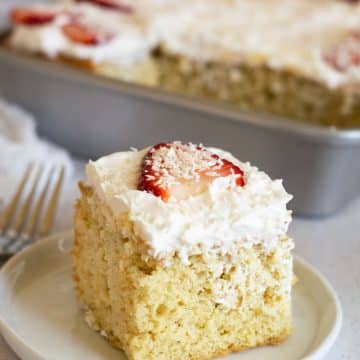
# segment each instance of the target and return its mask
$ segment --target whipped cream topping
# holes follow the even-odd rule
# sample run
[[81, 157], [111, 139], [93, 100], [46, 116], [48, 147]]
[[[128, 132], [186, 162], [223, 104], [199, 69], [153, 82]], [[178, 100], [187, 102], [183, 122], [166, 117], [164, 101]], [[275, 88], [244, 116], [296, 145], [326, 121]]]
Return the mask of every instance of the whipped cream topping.
[[[46, 24], [36, 25], [16, 24], [10, 38], [10, 44], [15, 48], [35, 53], [40, 53], [52, 58], [63, 55], [73, 58], [92, 61], [94, 63], [104, 62], [121, 65], [134, 63], [147, 57], [154, 45], [155, 40], [145, 19], [133, 14], [129, 14], [118, 11], [106, 9], [86, 3], [66, 3], [59, 4], [33, 5], [31, 9], [54, 12], [58, 14], [54, 20]], [[111, 40], [100, 44], [88, 45], [73, 41], [66, 36], [62, 30], [62, 26], [69, 22], [69, 16], [74, 16], [79, 18], [82, 25], [94, 31], [111, 34]]]
[[89, 59], [95, 62], [106, 61], [113, 63], [131, 63], [148, 56], [154, 47], [161, 45], [165, 51], [200, 61], [240, 62], [252, 65], [265, 65], [273, 69], [280, 69], [316, 80], [334, 88], [347, 84], [360, 83], [360, 67], [357, 63], [340, 71], [324, 60], [324, 56], [335, 44], [343, 41], [351, 31], [360, 30], [360, 4], [344, 0], [213, 0], [140, 0], [124, 1], [136, 9], [135, 16], [89, 4], [75, 3], [68, 0], [66, 5], [46, 5], [36, 7], [49, 9], [59, 6], [66, 6], [70, 9], [81, 9], [84, 21], [101, 29], [110, 30], [118, 34], [111, 42], [98, 46], [83, 46], [72, 42], [65, 38], [59, 29], [61, 18], [51, 24], [39, 26], [15, 26], [12, 41], [12, 46], [30, 51], [43, 53], [50, 57], [62, 54], [82, 59]]
[[328, 0], [303, 0], [299, 1], [289, 0], [247, 0], [219, 1], [194, 0], [176, 8], [176, 11], [169, 12], [164, 16], [158, 16], [155, 26], [168, 31], [162, 31], [162, 45], [166, 51], [201, 61], [242, 62], [254, 65], [265, 65], [275, 69], [285, 70], [326, 83], [330, 87], [336, 87], [346, 83], [360, 81], [360, 66], [352, 66], [344, 71], [338, 71], [324, 62], [323, 56], [334, 44], [343, 40], [349, 32], [360, 28], [360, 5], [344, 1]]
[[216, 253], [233, 254], [241, 247], [250, 247], [256, 244], [261, 244], [269, 250], [278, 245], [279, 241], [285, 237], [291, 218], [291, 212], [285, 208], [292, 197], [285, 191], [281, 180], [271, 180], [268, 175], [247, 163], [242, 163], [226, 152], [216, 149], [208, 148], [213, 152], [239, 166], [244, 173], [245, 187], [230, 187], [232, 176], [215, 178], [202, 193], [181, 200], [171, 199], [166, 202], [148, 192], [137, 190], [142, 169], [143, 159], [148, 150], [123, 152], [115, 153], [88, 164], [86, 169], [88, 182], [94, 189], [100, 198], [106, 202], [116, 216], [126, 214], [132, 223], [135, 236], [143, 242], [146, 255], [167, 262], [175, 253], [186, 263], [190, 255], [201, 254], [212, 256]]

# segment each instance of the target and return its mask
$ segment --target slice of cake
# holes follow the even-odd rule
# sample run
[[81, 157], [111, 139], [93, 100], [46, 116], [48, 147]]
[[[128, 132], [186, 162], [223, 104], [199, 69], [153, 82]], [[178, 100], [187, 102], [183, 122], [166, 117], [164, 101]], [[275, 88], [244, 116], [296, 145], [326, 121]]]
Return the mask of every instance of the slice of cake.
[[33, 5], [29, 7], [14, 8], [11, 13], [11, 19], [14, 25], [7, 44], [14, 49], [39, 55], [45, 58], [69, 63], [108, 77], [149, 85], [157, 85], [157, 68], [149, 53], [154, 46], [154, 38], [145, 19], [138, 15], [133, 6], [114, 3], [112, 7], [110, 2], [106, 7], [107, 1], [83, 1], [75, 3], [45, 4]]
[[263, 345], [278, 344], [289, 336], [292, 327], [291, 304], [291, 291], [293, 275], [291, 250], [294, 242], [286, 235], [291, 216], [286, 206], [291, 197], [284, 189], [281, 180], [274, 180], [248, 163], [242, 163], [227, 152], [198, 145], [174, 142], [159, 144], [145, 150], [116, 153], [87, 164], [87, 182], [80, 184], [81, 196], [76, 205], [75, 222], [75, 240], [72, 253], [74, 275], [78, 297], [85, 310], [85, 317], [90, 326], [109, 339], [114, 346], [124, 350], [130, 360], [164, 360], [209, 359], [217, 355]]

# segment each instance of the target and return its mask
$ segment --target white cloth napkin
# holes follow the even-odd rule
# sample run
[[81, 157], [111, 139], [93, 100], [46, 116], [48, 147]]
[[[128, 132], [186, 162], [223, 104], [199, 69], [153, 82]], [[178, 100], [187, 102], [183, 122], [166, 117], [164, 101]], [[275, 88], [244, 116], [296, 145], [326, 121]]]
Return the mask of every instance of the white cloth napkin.
[[0, 209], [4, 207], [8, 202], [17, 186], [27, 165], [31, 162], [37, 164], [42, 164], [47, 170], [54, 165], [64, 165], [66, 175], [61, 198], [55, 229], [57, 230], [67, 228], [71, 225], [72, 204], [77, 193], [76, 186], [77, 171], [74, 171], [74, 162], [66, 151], [38, 137], [34, 118], [16, 105], [11, 104], [0, 98]]

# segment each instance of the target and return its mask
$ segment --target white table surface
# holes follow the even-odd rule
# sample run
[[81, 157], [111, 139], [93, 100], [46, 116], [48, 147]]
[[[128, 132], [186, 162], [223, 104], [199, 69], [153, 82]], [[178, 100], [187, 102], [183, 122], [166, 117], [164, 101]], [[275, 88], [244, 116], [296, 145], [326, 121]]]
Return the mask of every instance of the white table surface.
[[[330, 353], [326, 356], [326, 360], [356, 360], [360, 358], [360, 260], [360, 197], [349, 206], [339, 213], [329, 218], [312, 220], [308, 219], [294, 219], [290, 231], [296, 242], [296, 253], [317, 267], [330, 281], [338, 293], [342, 305], [344, 317], [341, 333]], [[0, 335], [0, 360], [13, 360], [18, 359], [9, 348]], [[70, 226], [71, 211], [69, 211], [69, 217], [67, 226]], [[66, 222], [62, 221], [61, 227], [65, 226]], [[72, 201], [66, 200], [69, 205]]]

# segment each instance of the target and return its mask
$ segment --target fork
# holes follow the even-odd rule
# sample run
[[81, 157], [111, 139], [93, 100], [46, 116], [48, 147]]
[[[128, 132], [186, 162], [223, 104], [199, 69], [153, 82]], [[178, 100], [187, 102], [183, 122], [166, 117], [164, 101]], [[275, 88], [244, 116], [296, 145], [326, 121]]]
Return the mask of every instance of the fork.
[[11, 200], [0, 216], [0, 252], [2, 256], [10, 256], [38, 238], [40, 236], [46, 236], [51, 230], [56, 213], [59, 197], [64, 179], [65, 171], [64, 166], [54, 166], [49, 170], [46, 171], [42, 165], [36, 165], [32, 163], [27, 167], [17, 188]]

